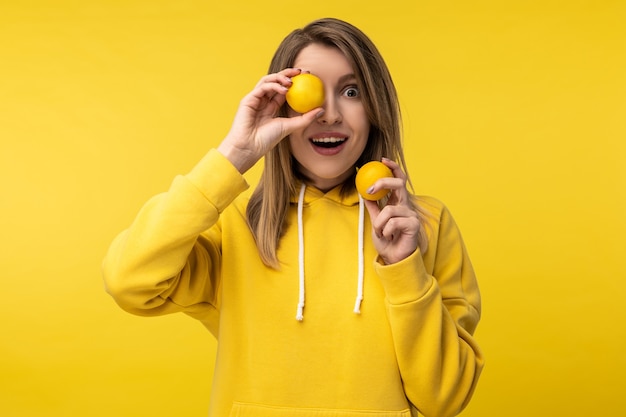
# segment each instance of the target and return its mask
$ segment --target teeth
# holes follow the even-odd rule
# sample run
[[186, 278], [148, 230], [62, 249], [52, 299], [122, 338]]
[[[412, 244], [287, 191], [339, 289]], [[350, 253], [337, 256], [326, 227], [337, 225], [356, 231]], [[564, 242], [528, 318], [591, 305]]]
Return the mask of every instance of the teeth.
[[313, 142], [318, 143], [334, 143], [341, 142], [345, 141], [345, 138], [329, 137], [328, 138], [324, 138], [312, 139]]

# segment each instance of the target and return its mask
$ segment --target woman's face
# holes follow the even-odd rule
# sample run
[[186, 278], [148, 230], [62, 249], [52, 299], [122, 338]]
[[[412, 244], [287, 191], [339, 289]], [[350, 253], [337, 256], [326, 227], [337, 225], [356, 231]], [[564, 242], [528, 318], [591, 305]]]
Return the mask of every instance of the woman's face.
[[[318, 76], [323, 81], [325, 90], [324, 114], [306, 128], [293, 132], [289, 137], [289, 143], [300, 172], [309, 179], [313, 186], [323, 191], [327, 191], [344, 182], [354, 173], [354, 166], [367, 144], [370, 126], [352, 67], [344, 55], [336, 48], [318, 44], [311, 44], [300, 51], [293, 66]], [[289, 108], [289, 116], [298, 114]]]

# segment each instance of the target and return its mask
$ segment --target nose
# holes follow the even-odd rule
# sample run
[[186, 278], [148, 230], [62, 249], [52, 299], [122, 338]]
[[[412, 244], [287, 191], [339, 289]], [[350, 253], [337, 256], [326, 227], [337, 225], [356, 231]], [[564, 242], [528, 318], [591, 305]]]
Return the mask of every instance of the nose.
[[336, 100], [332, 95], [327, 94], [323, 106], [324, 112], [317, 120], [320, 124], [330, 125], [335, 124], [341, 122], [342, 118], [340, 109], [339, 105]]

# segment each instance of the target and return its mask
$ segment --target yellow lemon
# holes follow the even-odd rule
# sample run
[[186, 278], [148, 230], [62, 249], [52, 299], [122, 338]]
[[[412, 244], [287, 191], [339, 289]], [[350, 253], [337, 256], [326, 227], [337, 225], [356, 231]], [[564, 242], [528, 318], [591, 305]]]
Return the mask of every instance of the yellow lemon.
[[368, 194], [367, 190], [378, 180], [385, 177], [393, 177], [392, 171], [385, 165], [381, 162], [377, 161], [370, 161], [358, 169], [355, 181], [357, 190], [361, 196], [365, 199], [373, 201], [379, 200], [387, 195], [391, 191], [387, 189], [383, 189], [373, 194]]
[[309, 73], [302, 73], [292, 77], [292, 84], [286, 94], [286, 100], [292, 109], [299, 113], [305, 113], [315, 108], [320, 107], [323, 105], [325, 97], [323, 83], [321, 79], [314, 75]]

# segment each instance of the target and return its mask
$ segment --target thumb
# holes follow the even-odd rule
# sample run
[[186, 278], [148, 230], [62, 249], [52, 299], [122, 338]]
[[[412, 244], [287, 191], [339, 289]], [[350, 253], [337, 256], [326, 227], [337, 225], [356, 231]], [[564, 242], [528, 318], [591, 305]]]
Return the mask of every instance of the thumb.
[[303, 128], [309, 125], [315, 121], [315, 120], [323, 115], [324, 111], [320, 106], [310, 111], [299, 116], [291, 117], [284, 120], [283, 125], [287, 135], [298, 129]]

